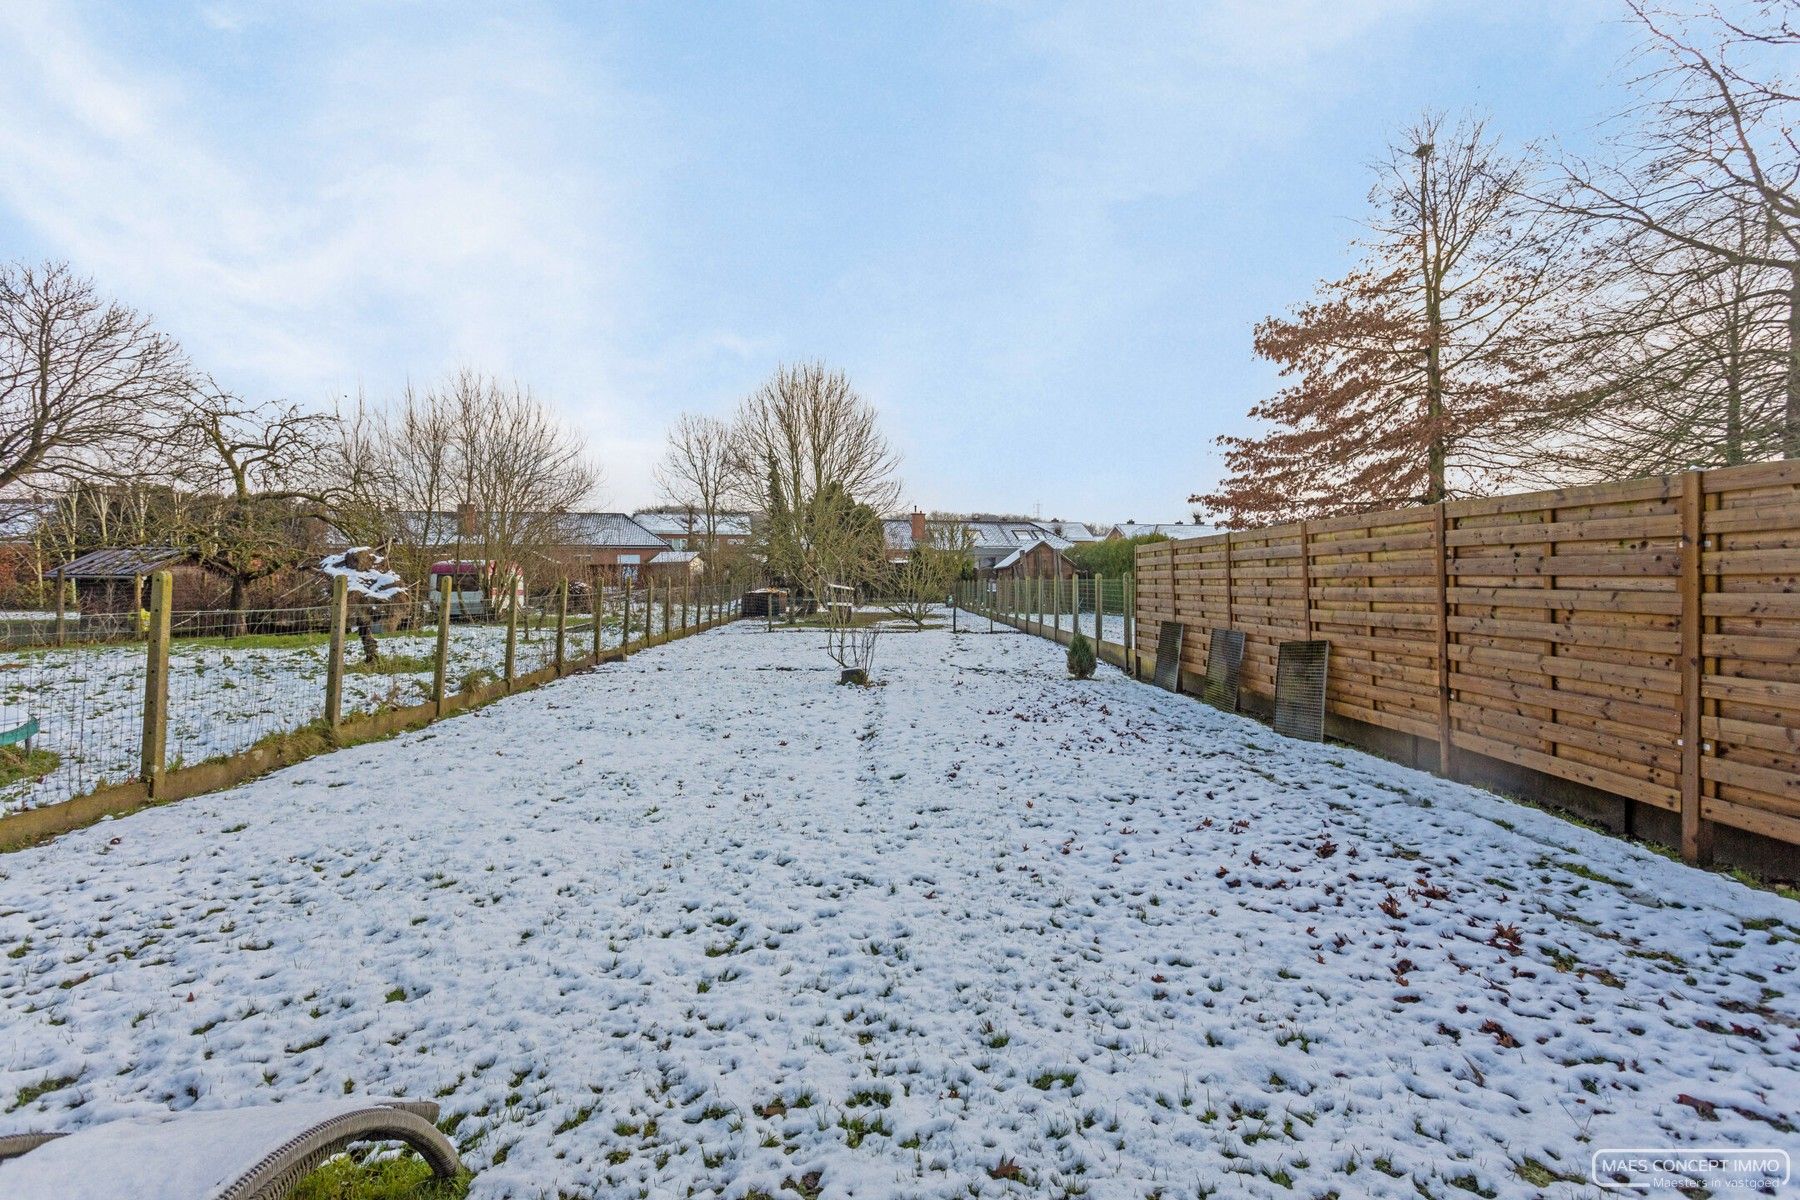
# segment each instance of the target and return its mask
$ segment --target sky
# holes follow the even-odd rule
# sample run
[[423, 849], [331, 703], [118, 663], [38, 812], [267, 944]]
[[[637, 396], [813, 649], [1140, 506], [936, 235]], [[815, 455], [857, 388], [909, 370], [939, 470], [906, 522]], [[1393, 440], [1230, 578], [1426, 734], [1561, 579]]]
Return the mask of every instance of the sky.
[[1423, 109], [1484, 112], [1509, 145], [1545, 138], [1582, 150], [1625, 103], [1632, 35], [1619, 0], [1198, 0], [1191, 3], [465, 3], [215, 0], [8, 2], [0, 6], [0, 258], [65, 258], [179, 339], [197, 363], [238, 394], [323, 407], [359, 393], [378, 401], [467, 364], [520, 380], [587, 436], [606, 479], [595, 504], [630, 509], [658, 499], [651, 471], [670, 421], [683, 409], [725, 416], [781, 362], [817, 358], [846, 370], [899, 450], [907, 505], [1103, 521], [1192, 520], [1186, 498], [1218, 478], [1217, 435], [1251, 429], [1246, 410], [1278, 383], [1251, 351], [1252, 329], [1349, 265], [1376, 156]]

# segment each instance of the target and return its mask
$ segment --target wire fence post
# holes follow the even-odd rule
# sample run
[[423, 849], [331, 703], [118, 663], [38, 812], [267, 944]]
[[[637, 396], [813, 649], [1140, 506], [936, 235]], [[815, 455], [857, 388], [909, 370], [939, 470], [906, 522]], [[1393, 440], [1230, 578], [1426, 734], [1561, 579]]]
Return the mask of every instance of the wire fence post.
[[557, 675], [561, 676], [564, 672], [566, 659], [566, 633], [569, 592], [569, 580], [565, 577], [559, 583], [556, 602], [556, 622], [554, 652], [554, 664]]
[[680, 628], [685, 632], [689, 626], [689, 618], [691, 587], [691, 578], [683, 578], [681, 586], [681, 617]]
[[623, 597], [623, 607], [620, 651], [621, 655], [628, 654], [632, 625], [632, 589], [633, 581], [629, 577], [624, 580], [622, 591]]
[[[592, 656], [597, 663], [602, 650], [602, 612], [604, 605], [603, 581], [599, 565], [590, 568], [590, 589], [593, 624], [591, 636]], [[624, 630], [622, 636], [621, 651], [625, 650], [624, 641], [629, 639], [630, 616], [629, 591], [627, 591]]]
[[1095, 649], [1097, 659], [1102, 657], [1104, 644], [1104, 576], [1097, 572], [1093, 578]]
[[445, 714], [448, 693], [449, 615], [453, 583], [452, 576], [446, 575], [439, 579], [439, 599], [440, 619], [438, 625], [434, 668], [433, 699], [436, 716], [441, 717]]
[[335, 730], [341, 722], [343, 681], [348, 602], [348, 579], [343, 575], [333, 575], [330, 608], [330, 628], [325, 695], [325, 718], [328, 728]]
[[161, 798], [164, 788], [169, 690], [169, 648], [173, 576], [168, 570], [153, 573], [148, 627], [146, 633], [146, 662], [140, 773], [152, 799]]
[[672, 606], [673, 599], [674, 579], [671, 578], [665, 581], [662, 596], [662, 639], [666, 642], [669, 638], [671, 630]]
[[59, 648], [66, 644], [67, 623], [66, 618], [66, 603], [67, 581], [59, 575], [57, 579], [56, 587], [55, 643]]
[[509, 588], [507, 604], [507, 627], [504, 666], [504, 680], [510, 690], [516, 674], [516, 654], [519, 624], [520, 593], [523, 589], [517, 574], [510, 574], [509, 579]]

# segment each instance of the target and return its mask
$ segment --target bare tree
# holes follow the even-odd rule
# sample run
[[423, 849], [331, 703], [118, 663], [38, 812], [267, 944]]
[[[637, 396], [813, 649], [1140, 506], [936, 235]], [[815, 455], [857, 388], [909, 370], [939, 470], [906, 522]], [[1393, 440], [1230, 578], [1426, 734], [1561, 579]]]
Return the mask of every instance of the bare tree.
[[170, 540], [193, 551], [200, 562], [229, 580], [233, 635], [245, 633], [247, 596], [251, 585], [318, 557], [329, 498], [329, 481], [316, 471], [331, 437], [332, 417], [284, 403], [249, 403], [206, 380], [198, 383], [185, 399], [174, 440], [179, 476], [189, 489]]
[[1523, 477], [1554, 486], [1586, 480], [1616, 479], [1738, 464], [1780, 455], [1786, 404], [1789, 291], [1785, 274], [1749, 261], [1767, 248], [1767, 225], [1741, 220], [1738, 233], [1746, 252], [1727, 260], [1675, 242], [1614, 233], [1589, 251], [1579, 287], [1571, 288], [1563, 328], [1556, 339], [1563, 361], [1558, 373], [1564, 382], [1545, 411], [1520, 428], [1535, 449], [1533, 466]]
[[176, 344], [153, 328], [148, 317], [99, 295], [91, 280], [75, 275], [66, 263], [0, 265], [0, 490], [19, 483], [130, 477], [140, 451], [163, 425], [162, 417], [185, 381], [186, 365]]
[[1572, 158], [1564, 162], [1564, 191], [1547, 202], [1558, 211], [1614, 226], [1637, 253], [1658, 254], [1665, 245], [1688, 252], [1699, 276], [1720, 267], [1747, 268], [1777, 276], [1786, 295], [1782, 421], [1778, 446], [1783, 457], [1800, 457], [1800, 194], [1800, 134], [1796, 130], [1796, 94], [1775, 68], [1778, 60], [1800, 48], [1800, 0], [1776, 0], [1753, 9], [1754, 24], [1729, 20], [1714, 9], [1693, 17], [1670, 14], [1642, 0], [1627, 1], [1645, 36], [1651, 69], [1636, 82], [1646, 97], [1639, 124], [1616, 144], [1613, 161], [1595, 164]]
[[889, 508], [898, 500], [897, 460], [880, 431], [876, 409], [853, 389], [844, 374], [820, 363], [785, 365], [741, 404], [733, 429], [731, 459], [734, 484], [748, 505], [765, 516], [759, 540], [770, 569], [813, 587], [832, 582], [858, 586], [880, 569], [886, 553], [876, 512]]
[[709, 566], [716, 550], [719, 519], [733, 484], [732, 434], [730, 425], [713, 417], [682, 412], [668, 433], [668, 446], [663, 459], [654, 470], [663, 500], [684, 511]]
[[933, 607], [943, 604], [971, 561], [970, 552], [974, 544], [973, 534], [965, 524], [929, 525], [926, 539], [912, 546], [907, 558], [891, 569], [887, 583], [891, 593], [886, 607], [890, 612], [923, 630]]
[[425, 393], [409, 387], [390, 408], [371, 407], [360, 399], [340, 416], [333, 470], [343, 488], [333, 514], [340, 529], [355, 542], [389, 545], [396, 570], [409, 581], [420, 581], [435, 558], [446, 553], [494, 565], [485, 587], [505, 587], [514, 569], [561, 573], [563, 567], [544, 558], [548, 549], [571, 541], [568, 512], [589, 496], [600, 480], [581, 439], [523, 387], [464, 369]]

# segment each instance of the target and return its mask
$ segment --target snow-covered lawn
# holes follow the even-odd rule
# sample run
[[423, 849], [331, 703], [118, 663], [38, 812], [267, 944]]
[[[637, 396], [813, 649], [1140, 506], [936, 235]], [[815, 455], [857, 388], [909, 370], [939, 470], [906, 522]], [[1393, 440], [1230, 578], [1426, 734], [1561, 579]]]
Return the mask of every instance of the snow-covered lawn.
[[0, 862], [0, 1130], [72, 1126], [137, 1112], [351, 1093], [437, 1097], [485, 1196], [1260, 1196], [1581, 1195], [1590, 1151], [1606, 1146], [1795, 1146], [1794, 1097], [1800, 1093], [1800, 907], [1490, 796], [1334, 747], [1297, 744], [1105, 669], [1085, 685], [1063, 678], [1061, 648], [1017, 633], [891, 633], [879, 644], [876, 688], [839, 689], [818, 636], [743, 623], [636, 656], [422, 731], [312, 760], [239, 789], [112, 821]]
[[[138, 775], [141, 740], [145, 652], [141, 643], [18, 652], [0, 651], [0, 730], [38, 718], [42, 731], [35, 744], [60, 755], [59, 767], [41, 779], [0, 787], [0, 814], [45, 805]], [[322, 716], [327, 656], [324, 640], [288, 645], [235, 647], [177, 638], [170, 647], [169, 763], [192, 764], [245, 749], [267, 735], [295, 730]], [[430, 700], [436, 631], [430, 629], [380, 639], [383, 661], [406, 664], [406, 671], [362, 673], [353, 668], [345, 675], [343, 707], [346, 716]], [[498, 678], [504, 667], [506, 626], [452, 623], [448, 677], [452, 693], [476, 671]], [[554, 627], [540, 628], [535, 617], [518, 640], [516, 670], [525, 674], [554, 660]], [[570, 618], [569, 654], [584, 654], [592, 648], [591, 617], [581, 613]], [[616, 610], [602, 624], [603, 647], [617, 647], [622, 626]], [[345, 653], [353, 665], [361, 658], [353, 637]], [[634, 637], [642, 631], [642, 609], [633, 615]], [[652, 628], [661, 631], [661, 606], [652, 613]]]

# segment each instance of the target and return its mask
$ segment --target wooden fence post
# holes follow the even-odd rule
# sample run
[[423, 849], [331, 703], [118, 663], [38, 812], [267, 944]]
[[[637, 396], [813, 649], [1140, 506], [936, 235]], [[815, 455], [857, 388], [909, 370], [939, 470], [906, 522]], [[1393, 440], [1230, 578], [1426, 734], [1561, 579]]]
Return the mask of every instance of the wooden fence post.
[[[1178, 593], [1177, 563], [1180, 541], [1172, 539], [1166, 543], [1170, 562], [1169, 575], [1169, 596], [1171, 623], [1181, 624]], [[1178, 661], [1175, 673], [1175, 691], [1180, 692], [1180, 670]], [[1157, 633], [1160, 640], [1160, 625]]]
[[508, 612], [504, 667], [504, 680], [509, 689], [516, 675], [516, 653], [519, 617], [519, 581], [516, 575], [509, 575]]
[[449, 643], [450, 607], [452, 592], [452, 575], [440, 576], [439, 595], [440, 619], [438, 625], [434, 670], [433, 699], [437, 717], [445, 715], [448, 694], [447, 679]]
[[1104, 642], [1104, 578], [1103, 574], [1096, 572], [1093, 578], [1095, 649], [1097, 659], [1102, 657]]
[[672, 578], [666, 581], [663, 589], [662, 618], [662, 641], [667, 642], [671, 635], [672, 604], [674, 581]]
[[[603, 580], [600, 569], [597, 565], [591, 568], [590, 583], [590, 593], [592, 597], [593, 623], [591, 638], [591, 649], [593, 657], [597, 663], [602, 649], [602, 612], [604, 604]], [[624, 643], [629, 637], [629, 594], [627, 590], [624, 623], [622, 631], [621, 653], [626, 649]]]
[[1125, 651], [1129, 672], [1133, 678], [1138, 677], [1139, 671], [1137, 660], [1136, 635], [1137, 618], [1135, 585], [1136, 565], [1134, 553], [1133, 570], [1122, 578], [1122, 605], [1124, 621], [1123, 627]]
[[1226, 613], [1225, 628], [1233, 627], [1235, 602], [1232, 569], [1233, 565], [1233, 546], [1234, 534], [1228, 530], [1226, 535], [1225, 550], [1225, 583]]
[[59, 575], [57, 579], [56, 590], [55, 644], [59, 647], [66, 645], [67, 630], [66, 614], [66, 597], [68, 582]]
[[1679, 585], [1680, 603], [1681, 753], [1680, 788], [1681, 852], [1685, 862], [1707, 865], [1712, 857], [1712, 823], [1704, 817], [1701, 766], [1703, 748], [1702, 727], [1702, 589], [1701, 576], [1704, 529], [1704, 473], [1693, 470], [1682, 474], [1680, 513], [1682, 530]]
[[149, 623], [146, 633], [146, 666], [140, 766], [140, 776], [147, 786], [152, 799], [162, 798], [166, 759], [167, 717], [169, 694], [169, 643], [171, 624], [172, 572], [156, 571], [152, 577]]
[[1438, 772], [1445, 777], [1455, 777], [1453, 724], [1452, 720], [1448, 622], [1449, 618], [1448, 588], [1450, 551], [1447, 541], [1448, 523], [1445, 502], [1441, 501], [1434, 506], [1435, 585], [1436, 615], [1436, 680], [1438, 695]]
[[341, 722], [342, 696], [347, 618], [347, 576], [333, 575], [330, 606], [330, 624], [325, 699], [325, 719], [329, 728], [336, 729]]
[[1311, 592], [1310, 557], [1310, 531], [1308, 522], [1304, 521], [1299, 522], [1300, 582], [1302, 609], [1302, 640], [1311, 640], [1313, 628]]
[[560, 581], [557, 596], [555, 644], [554, 649], [554, 663], [559, 677], [564, 671], [566, 655], [566, 632], [569, 591], [569, 582], [566, 577]]
[[1049, 579], [1051, 594], [1052, 640], [1059, 640], [1060, 636], [1061, 598], [1061, 578], [1060, 569], [1056, 569]]
[[690, 588], [691, 580], [683, 577], [681, 589], [681, 619], [680, 628], [685, 632], [689, 626]]

